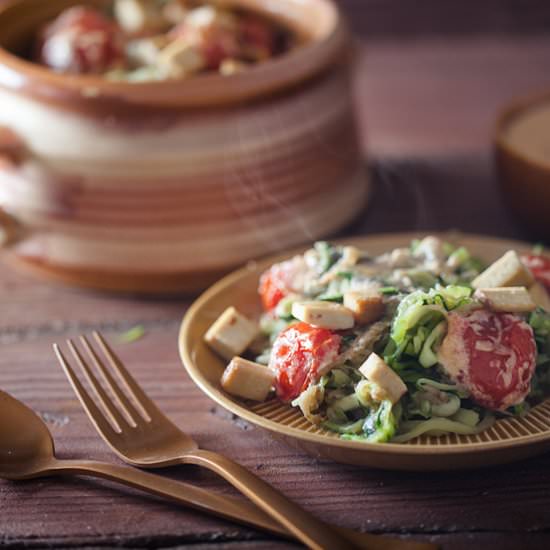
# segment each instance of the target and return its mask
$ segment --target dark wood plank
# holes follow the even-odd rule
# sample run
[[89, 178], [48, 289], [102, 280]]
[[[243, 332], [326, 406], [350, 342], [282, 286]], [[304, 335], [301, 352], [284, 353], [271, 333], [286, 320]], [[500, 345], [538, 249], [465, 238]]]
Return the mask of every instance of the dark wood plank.
[[481, 33], [532, 33], [536, 32], [547, 33], [550, 23], [550, 5], [544, 0], [484, 0], [480, 2], [466, 2], [458, 0], [425, 0], [414, 2], [407, 0], [337, 0], [347, 15], [356, 31], [370, 37], [405, 36], [438, 36], [469, 35]]
[[468, 40], [437, 39], [417, 41], [376, 41], [363, 43], [357, 69], [356, 92], [360, 126], [364, 134], [365, 151], [373, 157], [428, 157], [489, 152], [491, 148], [491, 137], [498, 112], [514, 97], [550, 88], [550, 74], [546, 69], [550, 63], [550, 38], [546, 36], [534, 37], [474, 37]]

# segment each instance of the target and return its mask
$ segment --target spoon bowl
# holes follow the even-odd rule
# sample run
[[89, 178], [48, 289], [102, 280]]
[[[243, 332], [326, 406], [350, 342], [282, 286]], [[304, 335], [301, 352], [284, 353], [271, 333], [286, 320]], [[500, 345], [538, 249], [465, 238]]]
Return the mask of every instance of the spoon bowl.
[[35, 476], [43, 470], [44, 466], [54, 460], [54, 445], [52, 437], [46, 425], [41, 418], [25, 405], [8, 394], [0, 390], [0, 416], [2, 420], [0, 424], [0, 440], [2, 444], [0, 448], [0, 477], [13, 480], [30, 478]]

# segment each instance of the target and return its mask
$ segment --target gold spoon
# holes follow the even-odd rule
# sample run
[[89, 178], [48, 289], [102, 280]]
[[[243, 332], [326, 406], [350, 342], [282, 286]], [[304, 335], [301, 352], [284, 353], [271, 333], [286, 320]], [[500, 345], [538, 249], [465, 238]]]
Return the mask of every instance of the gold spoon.
[[[261, 528], [286, 537], [291, 534], [251, 503], [216, 494], [191, 485], [125, 466], [98, 462], [74, 460], [59, 460], [55, 457], [54, 442], [46, 424], [28, 407], [0, 389], [0, 478], [12, 480], [22, 480], [47, 476], [68, 475], [85, 475], [106, 479], [187, 505], [200, 510]], [[334, 538], [321, 543], [316, 547], [338, 550], [357, 548], [376, 550], [395, 550], [436, 548], [431, 544], [410, 542], [364, 534], [341, 528], [333, 527]]]

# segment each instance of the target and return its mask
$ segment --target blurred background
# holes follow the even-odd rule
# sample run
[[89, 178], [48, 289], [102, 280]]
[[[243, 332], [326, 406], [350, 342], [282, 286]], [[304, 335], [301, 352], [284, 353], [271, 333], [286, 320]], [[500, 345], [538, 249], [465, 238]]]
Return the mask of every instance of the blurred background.
[[550, 86], [550, 3], [546, 0], [487, 0], [479, 1], [441, 0], [338, 0], [362, 44], [357, 83], [358, 104], [363, 128], [368, 129], [371, 154], [386, 156], [452, 155], [474, 153], [485, 154], [490, 150], [492, 129], [497, 112], [508, 101], [515, 96], [543, 89]]

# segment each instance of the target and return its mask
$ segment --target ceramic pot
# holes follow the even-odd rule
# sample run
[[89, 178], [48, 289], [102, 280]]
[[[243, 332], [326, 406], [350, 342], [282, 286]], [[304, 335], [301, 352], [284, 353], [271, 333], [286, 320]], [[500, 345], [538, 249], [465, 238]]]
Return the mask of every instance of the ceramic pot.
[[232, 76], [206, 74], [187, 79], [144, 83], [113, 82], [96, 76], [70, 76], [56, 73], [23, 58], [38, 27], [72, 4], [102, 5], [100, 0], [11, 0], [0, 9], [0, 171], [1, 239], [7, 259], [49, 278], [81, 286], [133, 292], [198, 291], [230, 269], [250, 259], [335, 232], [355, 217], [365, 206], [367, 188], [357, 136], [350, 92], [351, 37], [336, 7], [329, 0], [233, 0], [227, 4], [249, 8], [290, 26], [306, 43], [290, 53]]

